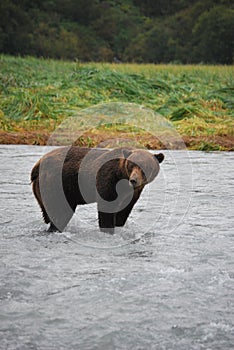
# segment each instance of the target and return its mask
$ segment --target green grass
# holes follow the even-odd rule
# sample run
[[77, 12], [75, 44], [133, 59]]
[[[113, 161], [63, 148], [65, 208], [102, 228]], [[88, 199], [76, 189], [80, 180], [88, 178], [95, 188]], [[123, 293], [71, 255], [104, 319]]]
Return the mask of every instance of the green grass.
[[[212, 136], [227, 137], [234, 137], [234, 84], [233, 80], [234, 72], [233, 66], [193, 66], [171, 65], [99, 64], [82, 64], [78, 62], [69, 62], [41, 59], [12, 57], [2, 55], [0, 59], [0, 129], [7, 132], [47, 131], [51, 133], [64, 118], [74, 115], [77, 111], [100, 103], [117, 101], [137, 103], [158, 112], [171, 121], [177, 130], [182, 136], [193, 137], [208, 137]], [[205, 142], [204, 150], [209, 148]], [[200, 143], [197, 148], [201, 148]]]

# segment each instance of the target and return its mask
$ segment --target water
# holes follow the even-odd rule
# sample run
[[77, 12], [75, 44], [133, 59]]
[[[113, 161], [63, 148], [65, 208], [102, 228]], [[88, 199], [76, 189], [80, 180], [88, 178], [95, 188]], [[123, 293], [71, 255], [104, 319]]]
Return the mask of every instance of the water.
[[134, 209], [126, 227], [112, 236], [99, 232], [95, 205], [79, 207], [64, 233], [45, 233], [46, 226], [42, 221], [39, 208], [32, 194], [29, 179], [29, 173], [34, 163], [45, 151], [44, 147], [30, 146], [0, 146], [1, 201], [0, 218], [0, 349], [57, 349], [180, 349], [233, 349], [234, 345], [234, 218], [233, 214], [234, 200], [234, 153], [211, 153], [176, 151], [165, 151], [166, 159], [162, 164], [160, 174], [153, 184], [146, 189], [143, 196]]

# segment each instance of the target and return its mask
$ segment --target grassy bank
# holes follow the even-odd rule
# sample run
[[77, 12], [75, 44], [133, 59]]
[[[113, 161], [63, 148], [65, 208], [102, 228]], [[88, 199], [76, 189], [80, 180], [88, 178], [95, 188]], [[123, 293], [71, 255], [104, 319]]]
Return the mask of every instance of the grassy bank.
[[[76, 114], [81, 109], [105, 102], [112, 102], [116, 101], [137, 103], [145, 106], [162, 115], [172, 122], [177, 131], [183, 138], [187, 146], [192, 149], [211, 150], [234, 150], [234, 116], [233, 112], [234, 102], [234, 84], [233, 80], [234, 68], [230, 66], [185, 66], [173, 65], [81, 64], [77, 62], [69, 62], [29, 58], [17, 58], [6, 56], [0, 56], [0, 143], [18, 143], [45, 144], [51, 132], [66, 118]], [[81, 138], [80, 144], [93, 146], [113, 130], [104, 128], [96, 133], [93, 131]], [[150, 148], [149, 135], [142, 135], [142, 143]], [[127, 131], [115, 129], [116, 133]], [[147, 138], [147, 144], [143, 141]]]

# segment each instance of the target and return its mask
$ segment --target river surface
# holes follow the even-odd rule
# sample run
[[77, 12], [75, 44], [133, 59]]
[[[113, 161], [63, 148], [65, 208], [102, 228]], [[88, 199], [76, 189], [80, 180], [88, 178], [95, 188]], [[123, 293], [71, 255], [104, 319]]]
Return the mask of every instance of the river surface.
[[164, 151], [165, 158], [159, 175], [153, 183], [147, 187], [132, 213], [127, 225], [112, 236], [98, 231], [96, 204], [79, 207], [64, 233], [46, 233], [46, 226], [42, 221], [39, 207], [32, 193], [29, 177], [32, 166], [46, 150], [38, 146], [0, 146], [0, 202], [0, 349], [38, 350], [85, 349], [122, 349], [131, 350], [166, 349], [191, 350], [200, 349], [225, 350], [234, 349], [234, 153], [206, 153], [194, 151]]

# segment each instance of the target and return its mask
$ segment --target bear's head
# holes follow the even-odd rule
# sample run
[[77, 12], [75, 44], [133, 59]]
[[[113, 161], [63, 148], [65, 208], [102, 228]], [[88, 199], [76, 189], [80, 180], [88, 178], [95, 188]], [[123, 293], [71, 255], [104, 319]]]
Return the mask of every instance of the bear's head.
[[134, 150], [124, 150], [124, 158], [126, 159], [125, 164], [125, 168], [127, 176], [129, 183], [134, 189], [145, 185], [153, 181], [158, 174], [160, 168], [159, 165], [164, 159], [164, 155], [161, 153], [157, 154], [153, 154], [145, 150], [138, 149]]

